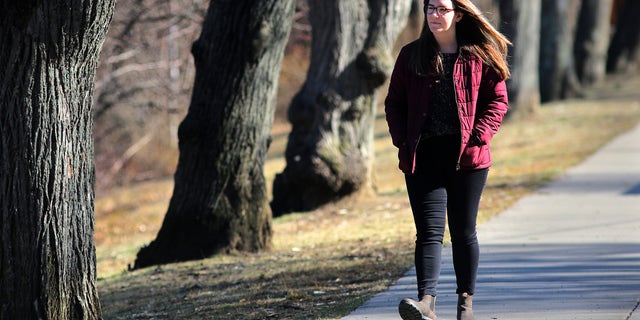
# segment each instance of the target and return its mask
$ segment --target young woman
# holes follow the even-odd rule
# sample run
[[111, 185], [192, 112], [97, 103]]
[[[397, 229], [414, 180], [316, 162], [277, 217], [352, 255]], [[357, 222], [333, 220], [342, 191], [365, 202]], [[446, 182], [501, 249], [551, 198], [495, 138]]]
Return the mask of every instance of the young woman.
[[445, 223], [447, 216], [451, 236], [454, 268], [456, 273], [458, 298], [457, 319], [473, 320], [472, 304], [479, 259], [479, 248], [476, 233], [476, 221], [481, 194], [485, 185], [491, 161], [489, 146], [492, 138], [499, 128], [508, 108], [507, 92], [505, 81], [510, 75], [506, 61], [507, 47], [511, 43], [490, 25], [475, 5], [469, 0], [424, 0], [425, 25], [420, 38], [404, 47], [398, 56], [385, 102], [386, 117], [394, 145], [399, 148], [399, 167], [405, 174], [406, 185], [417, 231], [415, 262], [417, 274], [418, 300], [404, 299], [400, 302], [399, 311], [403, 320], [436, 320], [435, 309], [436, 286], [439, 276]]

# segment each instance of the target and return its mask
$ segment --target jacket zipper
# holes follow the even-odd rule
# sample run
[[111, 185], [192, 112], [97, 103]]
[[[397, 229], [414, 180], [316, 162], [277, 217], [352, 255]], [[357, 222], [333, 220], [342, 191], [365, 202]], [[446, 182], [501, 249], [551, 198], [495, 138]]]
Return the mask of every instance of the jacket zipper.
[[422, 133], [421, 132], [418, 136], [416, 143], [413, 149], [411, 163], [411, 173], [414, 174], [415, 172], [415, 165], [417, 153], [417, 149], [419, 144], [421, 140]]
[[458, 95], [456, 83], [456, 74], [455, 69], [458, 64], [458, 60], [460, 59], [460, 55], [459, 53], [454, 64], [453, 81], [454, 94], [456, 109], [456, 114], [458, 115], [459, 125], [461, 135], [460, 136], [461, 140], [460, 141], [460, 145], [458, 153], [458, 157], [456, 165], [456, 171], [460, 171], [461, 167], [461, 160], [463, 149], [463, 135], [462, 120], [460, 116], [460, 107], [458, 104]]

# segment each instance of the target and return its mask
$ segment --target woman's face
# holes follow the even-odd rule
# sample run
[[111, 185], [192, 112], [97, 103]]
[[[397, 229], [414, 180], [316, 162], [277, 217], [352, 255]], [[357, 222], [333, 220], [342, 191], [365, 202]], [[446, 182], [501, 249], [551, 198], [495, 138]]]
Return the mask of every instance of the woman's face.
[[455, 32], [455, 23], [459, 21], [462, 17], [462, 13], [453, 11], [454, 6], [451, 0], [430, 0], [425, 3], [424, 12], [426, 16], [428, 25], [431, 32], [435, 35], [452, 32]]

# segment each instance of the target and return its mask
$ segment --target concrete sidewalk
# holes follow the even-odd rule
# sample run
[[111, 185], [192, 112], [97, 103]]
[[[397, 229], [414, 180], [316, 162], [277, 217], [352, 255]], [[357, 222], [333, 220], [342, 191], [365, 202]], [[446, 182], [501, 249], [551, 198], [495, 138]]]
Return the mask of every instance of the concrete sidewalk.
[[[529, 320], [534, 319], [568, 320], [572, 319], [623, 320], [640, 320], [640, 125], [618, 137], [581, 164], [571, 169], [559, 179], [533, 194], [522, 199], [497, 217], [478, 226], [481, 249], [479, 276], [474, 301], [474, 309], [477, 319]], [[379, 294], [349, 315], [343, 320], [370, 319], [400, 319], [397, 310], [398, 302], [405, 297], [416, 297], [415, 270], [412, 269], [386, 291]], [[443, 251], [443, 264], [436, 310], [440, 320], [455, 320], [455, 280], [449, 246]]]

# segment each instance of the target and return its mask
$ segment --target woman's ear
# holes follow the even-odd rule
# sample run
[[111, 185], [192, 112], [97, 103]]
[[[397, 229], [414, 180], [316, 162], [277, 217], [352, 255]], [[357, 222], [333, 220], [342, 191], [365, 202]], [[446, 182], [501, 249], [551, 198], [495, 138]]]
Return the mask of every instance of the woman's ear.
[[455, 20], [455, 22], [459, 22], [462, 18], [464, 14], [465, 13], [459, 12], [455, 12], [454, 22]]

